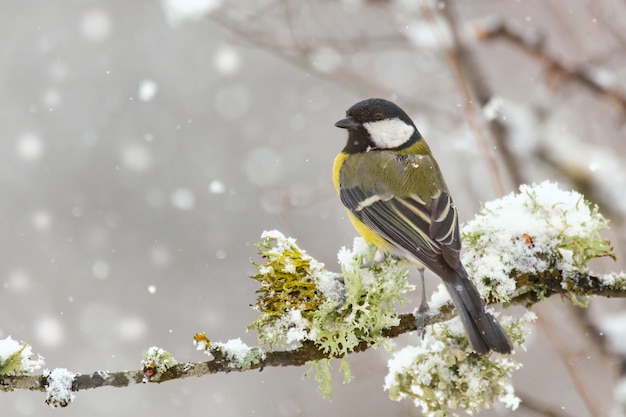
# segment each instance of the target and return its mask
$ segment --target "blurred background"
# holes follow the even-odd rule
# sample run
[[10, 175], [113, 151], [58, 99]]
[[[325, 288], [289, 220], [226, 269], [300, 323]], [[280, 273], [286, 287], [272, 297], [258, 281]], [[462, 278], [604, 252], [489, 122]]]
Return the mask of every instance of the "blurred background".
[[[0, 2], [0, 335], [29, 342], [50, 368], [65, 367], [74, 372], [138, 369], [142, 355], [152, 344], [166, 349], [180, 361], [205, 361], [192, 345], [193, 333], [204, 331], [214, 341], [239, 337], [252, 346], [257, 336], [243, 331], [253, 320], [256, 283], [248, 278], [261, 231], [275, 229], [297, 239], [302, 248], [333, 270], [337, 251], [356, 236], [330, 183], [333, 158], [344, 145], [346, 133], [332, 126], [356, 100], [377, 96], [393, 100], [409, 112], [436, 154], [464, 221], [471, 219], [482, 203], [515, 190], [520, 183], [551, 180], [584, 193], [613, 222], [609, 234], [619, 260], [594, 263], [596, 272], [620, 271], [624, 266], [624, 244], [626, 128], [626, 3], [618, 0], [451, 0], [447, 1], [271, 0], [222, 2], [216, 0], [110, 1], [95, 0]], [[344, 387], [338, 376], [332, 403], [317, 394], [315, 381], [302, 378], [305, 368], [269, 369], [119, 389], [105, 388], [80, 393], [68, 409], [53, 411], [44, 404], [45, 394], [22, 391], [0, 394], [2, 416], [101, 416], [170, 415], [270, 416], [421, 415], [409, 402], [392, 402], [382, 388], [388, 354], [380, 349], [351, 356], [355, 380]], [[594, 299], [589, 310], [575, 309], [568, 300], [553, 298], [535, 307], [539, 320], [526, 350], [515, 355], [525, 365], [514, 377], [516, 392], [524, 400], [516, 415], [587, 416], [619, 414], [613, 394], [621, 368], [618, 332], [626, 322], [621, 300]], [[496, 404], [485, 416], [512, 413]], [[412, 342], [417, 335], [405, 335], [398, 343]]]

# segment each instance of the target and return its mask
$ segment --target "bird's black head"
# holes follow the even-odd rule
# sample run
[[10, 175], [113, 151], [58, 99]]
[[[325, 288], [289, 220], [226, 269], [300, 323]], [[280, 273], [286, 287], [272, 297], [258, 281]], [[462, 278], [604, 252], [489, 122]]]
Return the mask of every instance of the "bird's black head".
[[409, 146], [421, 137], [411, 119], [402, 109], [392, 102], [378, 98], [371, 98], [357, 103], [345, 112], [347, 117], [337, 122], [334, 126], [347, 129], [349, 133], [348, 143], [344, 151], [349, 153], [364, 152], [370, 149], [392, 149], [397, 150]]

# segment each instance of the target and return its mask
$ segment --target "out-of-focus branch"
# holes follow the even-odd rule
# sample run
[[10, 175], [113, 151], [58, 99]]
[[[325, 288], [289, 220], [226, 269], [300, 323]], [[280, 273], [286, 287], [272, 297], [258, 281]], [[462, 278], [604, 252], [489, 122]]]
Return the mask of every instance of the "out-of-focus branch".
[[626, 356], [619, 352], [613, 352], [608, 344], [607, 337], [603, 331], [593, 320], [589, 313], [591, 313], [589, 309], [583, 309], [572, 306], [571, 309], [577, 319], [577, 322], [582, 329], [584, 334], [588, 335], [601, 352], [604, 355], [618, 361], [619, 373], [621, 376], [626, 375]]
[[525, 35], [518, 32], [501, 22], [489, 25], [485, 25], [476, 29], [476, 35], [479, 40], [484, 41], [503, 40], [515, 46], [543, 63], [547, 68], [549, 72], [556, 74], [571, 82], [579, 84], [596, 94], [600, 95], [609, 99], [621, 107], [626, 113], [626, 93], [612, 86], [605, 85], [593, 76], [591, 72], [582, 68], [570, 67], [563, 63], [549, 52], [542, 41], [542, 37], [535, 35]]
[[[579, 165], [573, 162], [571, 157], [567, 158], [558, 153], [553, 151], [545, 145], [542, 144], [535, 149], [533, 154], [538, 160], [543, 162], [551, 168], [565, 177], [573, 186], [577, 190], [599, 205], [607, 217], [611, 219], [619, 225], [624, 221], [622, 220], [624, 213], [615, 203], [613, 195], [607, 192], [602, 183], [599, 183], [597, 178], [593, 176], [593, 172], [588, 169], [581, 169]], [[570, 141], [571, 147], [576, 145]]]
[[430, 23], [433, 33], [437, 39], [448, 61], [460, 88], [464, 103], [463, 107], [465, 112], [468, 123], [475, 137], [482, 156], [487, 166], [491, 173], [491, 179], [496, 195], [503, 195], [505, 191], [496, 161], [489, 145], [489, 140], [485, 135], [481, 125], [480, 118], [477, 113], [474, 103], [474, 94], [471, 81], [468, 78], [460, 62], [459, 55], [459, 44], [455, 42], [455, 45], [450, 45], [445, 41], [437, 22], [434, 13], [428, 5], [422, 5], [421, 10], [423, 14]]
[[[474, 54], [466, 45], [459, 33], [458, 19], [452, 1], [445, 1], [445, 7], [440, 9], [440, 13], [448, 24], [453, 42], [450, 51], [461, 72], [465, 78], [467, 87], [471, 90], [471, 95], [475, 97], [482, 109], [495, 97]], [[498, 117], [486, 119], [486, 126], [501, 156], [508, 174], [515, 187], [527, 182], [519, 163], [509, 146], [509, 137], [508, 126]]]
[[[288, 23], [289, 32], [287, 36], [279, 36], [272, 30], [264, 31], [261, 27], [255, 14], [251, 14], [250, 20], [230, 16], [227, 12], [209, 15], [212, 21], [233, 33], [238, 41], [246, 45], [261, 48], [291, 63], [323, 78], [336, 82], [340, 87], [363, 93], [370, 97], [395, 97], [407, 104], [406, 109], [413, 111], [425, 112], [433, 114], [441, 114], [443, 110], [428, 100], [402, 94], [387, 87], [372, 77], [355, 70], [351, 69], [349, 65], [339, 65], [331, 71], [321, 71], [312, 63], [311, 55], [324, 47], [341, 54], [343, 58], [359, 52], [405, 48], [408, 42], [404, 34], [398, 31], [372, 36], [365, 34], [360, 34], [341, 37], [331, 37], [324, 32], [313, 36], [304, 36], [297, 33], [295, 23], [290, 20], [294, 16], [286, 9], [284, 18]], [[283, 8], [288, 9], [289, 5], [281, 1], [272, 3], [272, 7], [263, 9], [264, 14]], [[375, 4], [371, 7], [379, 7]]]
[[517, 395], [521, 398], [520, 408], [529, 410], [534, 413], [542, 415], [546, 417], [573, 417], [573, 415], [565, 413], [562, 411], [552, 407], [549, 405], [535, 398], [530, 396], [523, 393], [519, 393], [516, 391]]
[[590, 391], [588, 384], [584, 378], [576, 367], [571, 359], [571, 354], [566, 346], [566, 342], [559, 336], [552, 322], [552, 318], [542, 306], [537, 306], [538, 322], [552, 345], [558, 353], [562, 363], [566, 368], [576, 389], [591, 415], [595, 417], [600, 417], [602, 414], [596, 400]]

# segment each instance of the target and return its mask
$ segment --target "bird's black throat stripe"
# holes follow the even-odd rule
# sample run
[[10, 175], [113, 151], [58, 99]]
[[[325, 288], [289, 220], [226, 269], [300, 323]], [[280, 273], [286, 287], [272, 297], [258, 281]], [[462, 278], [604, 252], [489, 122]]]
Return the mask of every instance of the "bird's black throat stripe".
[[[379, 150], [372, 141], [367, 130], [361, 126], [358, 128], [349, 132], [348, 142], [342, 151], [344, 153], [351, 154], [362, 153]], [[395, 151], [400, 151], [409, 147], [416, 143], [418, 141], [422, 139], [421, 134], [416, 130], [410, 139], [401, 145], [392, 149]]]

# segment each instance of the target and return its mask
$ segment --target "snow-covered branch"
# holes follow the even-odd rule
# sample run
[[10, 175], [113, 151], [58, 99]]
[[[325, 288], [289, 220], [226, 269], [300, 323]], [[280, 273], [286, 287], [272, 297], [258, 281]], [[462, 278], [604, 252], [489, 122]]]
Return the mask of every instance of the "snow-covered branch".
[[[295, 240], [274, 231], [264, 233], [258, 249], [263, 261], [255, 265], [258, 273], [252, 277], [261, 284], [255, 309], [261, 314], [248, 328], [258, 330], [259, 346], [249, 347], [239, 339], [212, 343], [203, 332], [193, 338], [197, 349], [210, 356], [209, 361], [180, 363], [164, 350], [153, 346], [143, 357], [140, 370], [115, 372], [98, 371], [88, 374], [74, 374], [62, 368], [36, 375], [30, 374], [43, 365], [43, 358], [33, 359], [31, 346], [8, 339], [0, 341], [0, 387], [5, 391], [21, 389], [46, 391], [48, 404], [64, 407], [73, 400], [73, 392], [106, 386], [125, 387], [140, 383], [156, 383], [223, 372], [258, 370], [268, 367], [311, 365], [324, 395], [330, 396], [330, 359], [340, 359], [345, 382], [352, 378], [346, 356], [380, 346], [394, 352], [393, 338], [417, 329], [413, 313], [397, 314], [397, 307], [406, 301], [402, 295], [414, 288], [408, 281], [409, 270], [406, 264], [390, 260], [365, 270], [359, 267], [374, 254], [376, 249], [358, 237], [352, 249], [342, 248], [338, 255], [341, 273], [332, 272], [297, 246]], [[585, 305], [588, 296], [626, 297], [626, 273], [599, 275], [588, 270], [586, 262], [593, 258], [614, 256], [610, 243], [601, 237], [600, 230], [607, 227], [607, 221], [579, 193], [562, 191], [554, 184], [546, 182], [538, 185], [521, 187], [519, 192], [485, 204], [478, 215], [462, 229], [466, 250], [463, 261], [483, 296], [492, 304], [531, 306], [554, 294], [568, 295], [576, 305]], [[445, 415], [451, 403], [470, 411], [477, 411], [497, 400], [514, 409], [519, 402], [509, 381], [510, 375], [521, 365], [508, 355], [479, 356], [470, 349], [447, 293], [440, 287], [431, 298], [429, 316], [425, 319], [426, 335], [416, 346], [402, 349], [389, 362], [390, 372], [384, 384], [393, 399], [409, 398], [426, 411], [439, 410]], [[501, 316], [500, 320], [516, 347], [522, 347], [534, 316], [528, 313], [520, 318]], [[441, 371], [442, 362], [449, 371]], [[468, 391], [467, 384], [476, 386]]]

